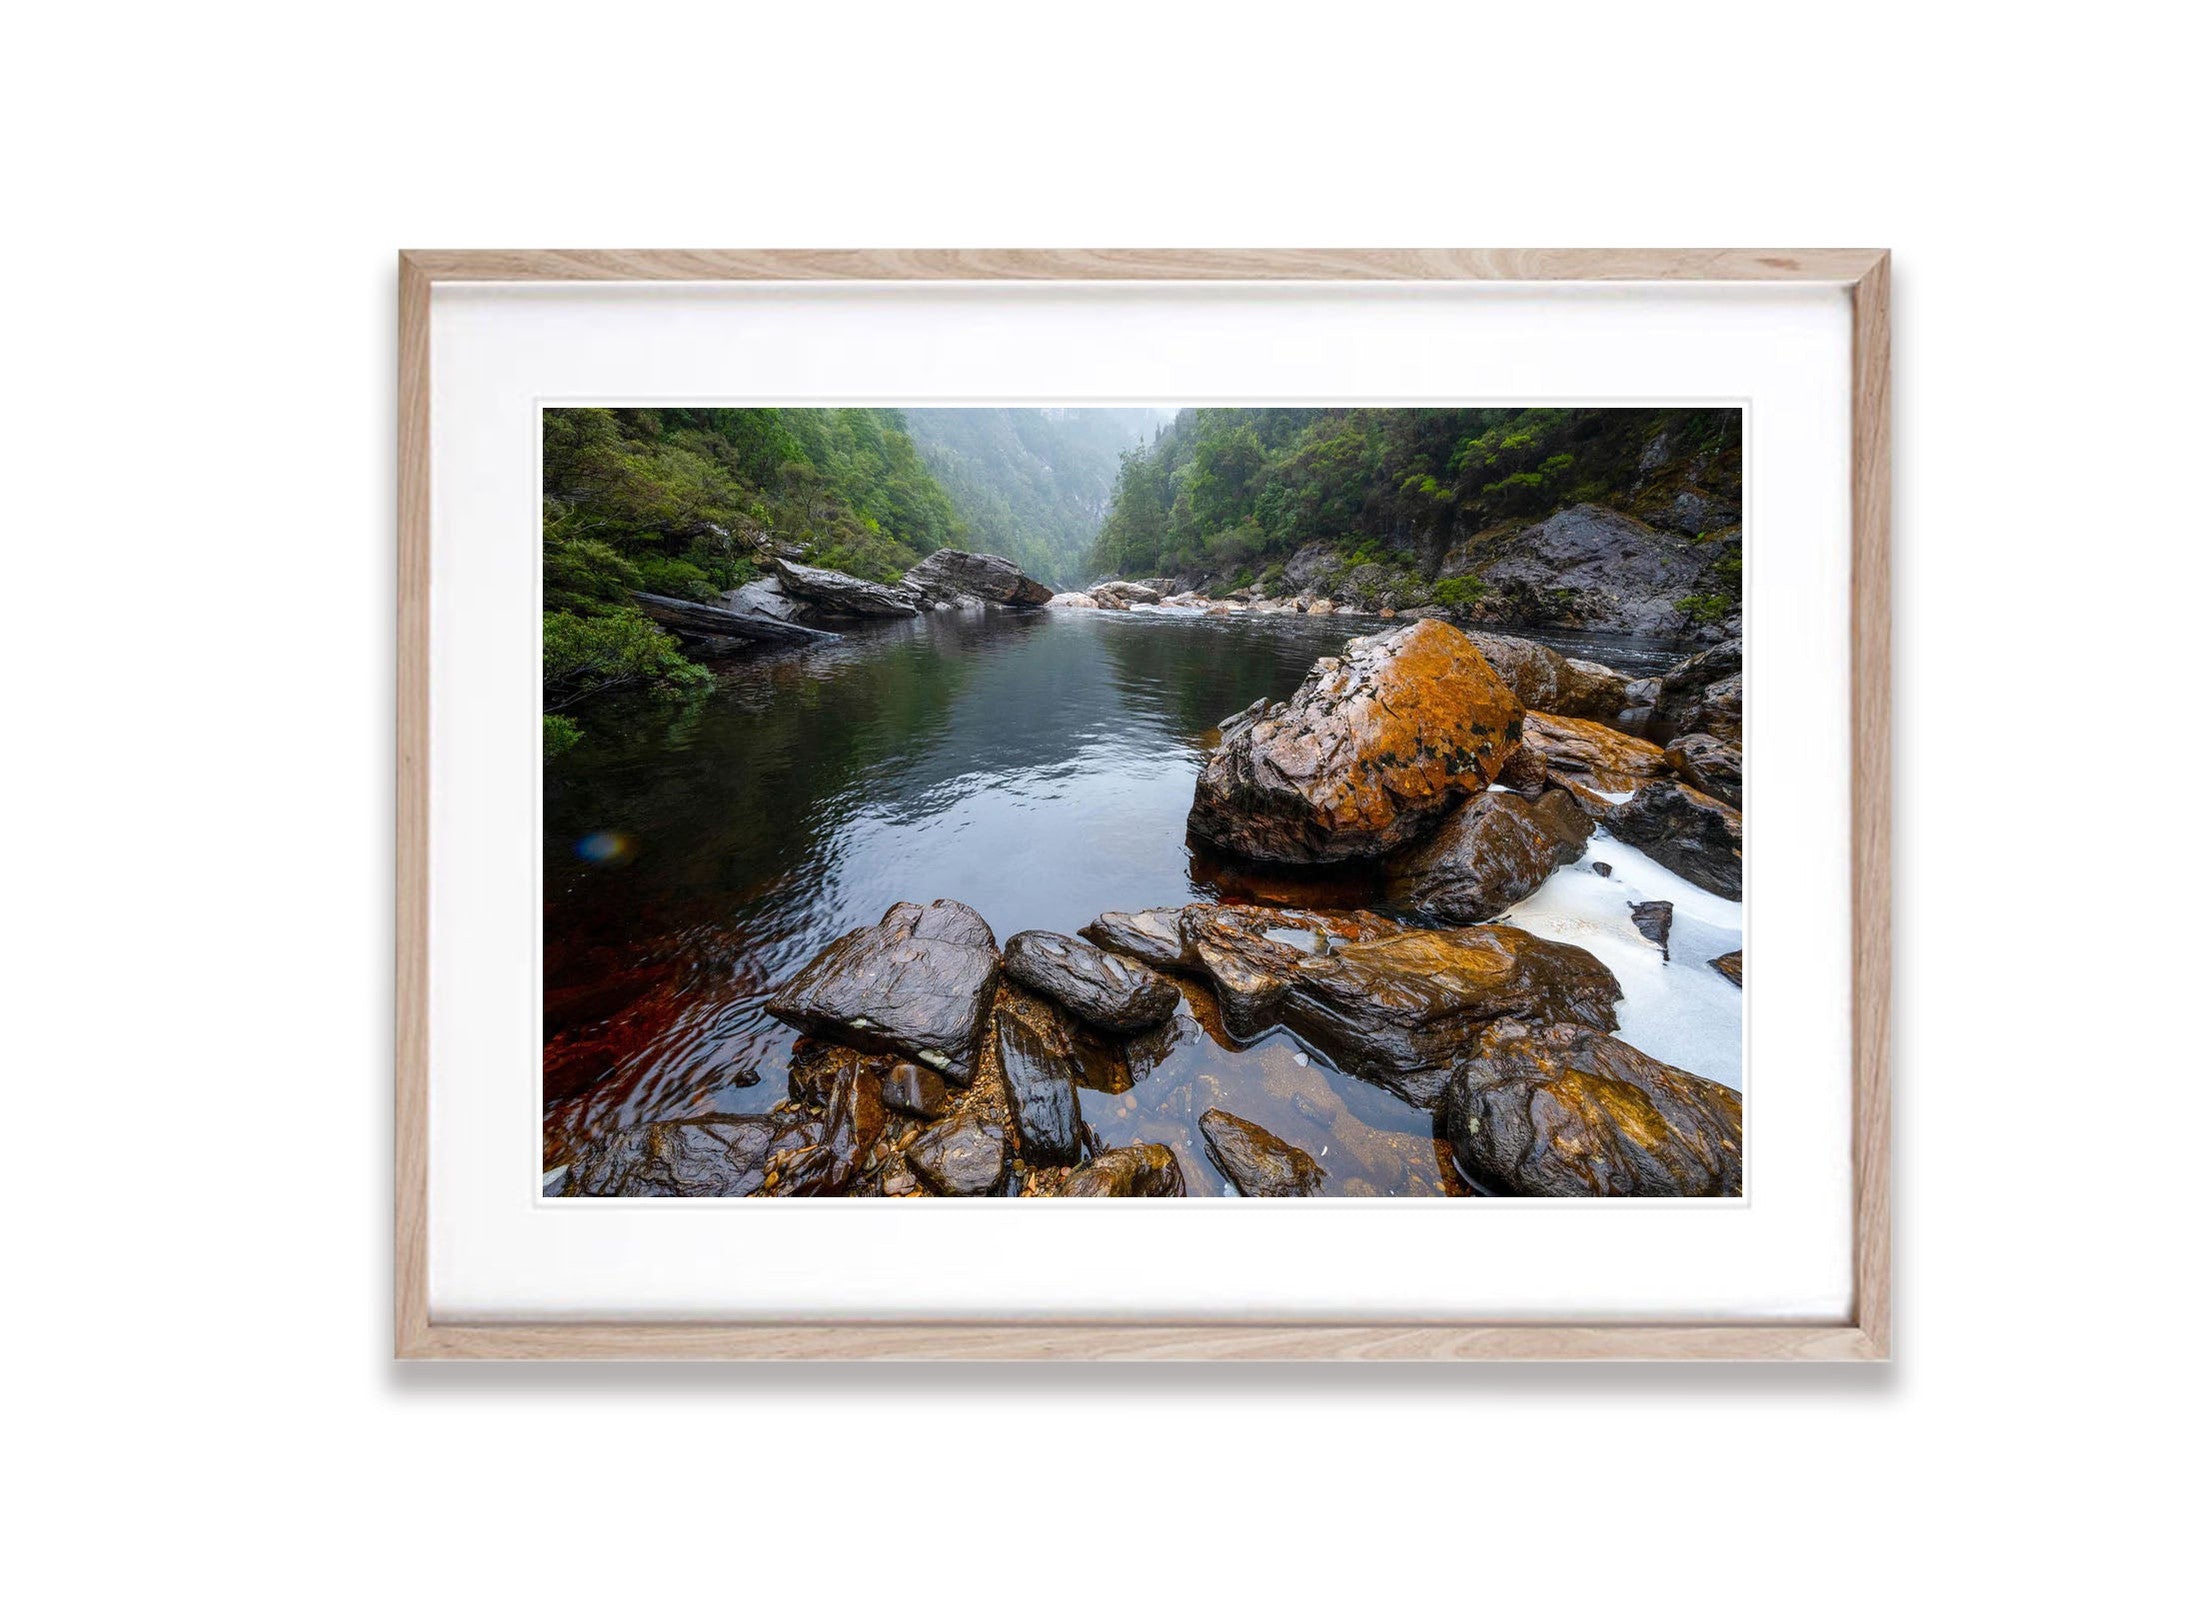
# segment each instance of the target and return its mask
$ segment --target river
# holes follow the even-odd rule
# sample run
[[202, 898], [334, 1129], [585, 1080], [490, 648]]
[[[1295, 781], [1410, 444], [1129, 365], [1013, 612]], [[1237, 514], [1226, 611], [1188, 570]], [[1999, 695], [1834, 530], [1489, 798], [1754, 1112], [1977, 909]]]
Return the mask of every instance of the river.
[[[783, 1097], [792, 1032], [762, 1012], [762, 999], [838, 934], [874, 922], [896, 900], [960, 899], [979, 910], [1001, 940], [1029, 928], [1074, 932], [1098, 914], [1226, 897], [1310, 898], [1307, 884], [1248, 878], [1191, 849], [1183, 823], [1217, 722], [1261, 696], [1288, 695], [1315, 659], [1384, 624], [1369, 618], [1056, 610], [934, 614], [860, 630], [810, 652], [760, 654], [722, 668], [714, 695], [674, 706], [634, 697], [581, 708], [582, 742], [546, 767], [544, 825], [545, 1165], [576, 1137], [648, 1119], [767, 1108]], [[1447, 1191], [1455, 1181], [1433, 1147], [1429, 1115], [1321, 1062], [1285, 1033], [1239, 1046], [1202, 1003], [1159, 1031], [1136, 1079], [1083, 1087], [1085, 1118], [1105, 1144], [1158, 1141], [1175, 1148], [1193, 1194], [1224, 1191], [1195, 1128], [1199, 1113], [1218, 1104], [1317, 1154], [1336, 1193], [1417, 1194]], [[1713, 900], [1600, 833], [1590, 856], [1513, 910], [1520, 926], [1591, 948], [1628, 988], [1620, 1033], [1654, 1054], [1739, 1087], [1739, 993], [1699, 962], [1738, 945], [1739, 907]], [[1663, 642], [1582, 635], [1531, 635], [1639, 675], [1678, 659]], [[1625, 926], [1624, 898], [1671, 897], [1679, 908], [1670, 966]], [[1325, 903], [1366, 903], [1360, 884], [1327, 884]]]

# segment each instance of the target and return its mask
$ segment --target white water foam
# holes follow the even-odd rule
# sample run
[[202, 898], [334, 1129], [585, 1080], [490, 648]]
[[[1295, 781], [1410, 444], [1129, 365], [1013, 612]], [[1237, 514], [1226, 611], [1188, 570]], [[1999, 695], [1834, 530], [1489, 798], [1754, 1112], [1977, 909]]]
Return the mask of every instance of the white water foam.
[[[1624, 990], [1616, 1036], [1657, 1059], [1742, 1091], [1742, 991], [1706, 963], [1742, 946], [1742, 905], [1706, 892], [1599, 828], [1582, 859], [1562, 869], [1499, 920], [1534, 934], [1587, 949], [1610, 969]], [[1669, 960], [1632, 924], [1628, 905], [1658, 900], [1670, 901], [1674, 911]], [[1608, 878], [1593, 870], [1597, 860], [1611, 867]]]

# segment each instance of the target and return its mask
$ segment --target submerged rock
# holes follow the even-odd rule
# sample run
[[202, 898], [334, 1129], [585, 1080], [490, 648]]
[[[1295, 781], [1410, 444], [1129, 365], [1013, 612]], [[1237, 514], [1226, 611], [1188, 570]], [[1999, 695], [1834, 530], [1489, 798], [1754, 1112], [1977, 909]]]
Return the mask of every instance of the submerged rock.
[[946, 1079], [928, 1067], [909, 1061], [895, 1062], [884, 1074], [882, 1085], [883, 1101], [887, 1109], [903, 1115], [927, 1121], [936, 1119], [945, 1113], [949, 1106], [952, 1090]]
[[1029, 1016], [1002, 1005], [993, 1015], [994, 1040], [1022, 1160], [1033, 1166], [1057, 1166], [1075, 1163], [1082, 1151], [1083, 1131], [1076, 1086], [1076, 1061], [1068, 1039], [1051, 1016]]
[[1113, 1032], [1136, 1032], [1158, 1024], [1174, 1012], [1179, 1000], [1177, 990], [1141, 962], [1053, 932], [1026, 931], [1011, 937], [1004, 950], [1003, 969], [1013, 980], [1047, 995], [1091, 1025]]
[[907, 1164], [933, 1191], [950, 1196], [988, 1195], [999, 1190], [1006, 1172], [1007, 1136], [1005, 1128], [972, 1109], [935, 1124], [912, 1142], [904, 1154]]
[[1188, 826], [1195, 835], [1233, 853], [1276, 862], [1330, 862], [1382, 855], [1426, 831], [1453, 803], [1492, 782], [1522, 734], [1520, 703], [1457, 628], [1431, 621], [1352, 641], [1341, 658], [1324, 658], [1286, 705], [1259, 707], [1258, 714], [1232, 719], [1199, 778]]
[[1710, 960], [1708, 964], [1737, 987], [1743, 987], [1743, 951], [1735, 950]]
[[967, 1081], [1000, 963], [991, 929], [971, 907], [943, 898], [926, 907], [904, 902], [891, 906], [877, 926], [851, 932], [834, 941], [766, 1002], [766, 1011], [793, 1026], [868, 1050], [911, 1055], [958, 1081]]
[[1610, 809], [1602, 820], [1611, 833], [1696, 885], [1731, 901], [1743, 897], [1743, 828], [1741, 812], [1676, 781], [1652, 782], [1623, 804]]
[[741, 1197], [762, 1190], [771, 1158], [815, 1143], [823, 1136], [824, 1124], [814, 1116], [796, 1113], [761, 1115], [723, 1115], [657, 1122], [616, 1131], [575, 1147], [570, 1156], [563, 1192], [576, 1197]]
[[1721, 1085], [1664, 1064], [1599, 1030], [1573, 1024], [1536, 1028], [1506, 1021], [1487, 1030], [1473, 1056], [1455, 1072], [1444, 1097], [1442, 1125], [1467, 1180], [1493, 1193], [1537, 1197], [1697, 1197], [1740, 1194], [1742, 1179], [1742, 1100]]
[[1674, 916], [1674, 905], [1669, 901], [1658, 900], [1629, 904], [1630, 918], [1637, 930], [1662, 950], [1669, 962], [1669, 942]]
[[1429, 837], [1384, 861], [1388, 892], [1393, 899], [1439, 921], [1462, 924], [1487, 920], [1534, 891], [1560, 866], [1580, 859], [1594, 826], [1567, 792], [1553, 788], [1532, 804], [1515, 793], [1483, 792], [1445, 819]]
[[1698, 732], [1684, 735], [1667, 745], [1667, 752], [1679, 774], [1697, 789], [1729, 805], [1739, 807], [1742, 797], [1742, 757], [1738, 748], [1713, 734]]
[[820, 612], [848, 616], [913, 616], [918, 608], [905, 592], [834, 570], [783, 560], [777, 566], [780, 587]]
[[1179, 1198], [1187, 1192], [1182, 1170], [1172, 1150], [1163, 1145], [1141, 1144], [1101, 1153], [1068, 1174], [1058, 1191], [1058, 1198]]
[[1014, 563], [995, 555], [946, 549], [932, 552], [904, 575], [903, 583], [937, 604], [951, 605], [968, 599], [1015, 607], [1044, 607], [1052, 597], [1052, 590], [1024, 574]]
[[1161, 971], [1198, 971], [1198, 960], [1184, 939], [1180, 906], [1133, 912], [1106, 912], [1082, 929], [1081, 936], [1103, 949], [1138, 960]]
[[1300, 1197], [1317, 1192], [1326, 1174], [1313, 1157], [1258, 1125], [1219, 1108], [1210, 1108], [1200, 1116], [1198, 1126], [1211, 1157], [1239, 1192], [1246, 1197]]

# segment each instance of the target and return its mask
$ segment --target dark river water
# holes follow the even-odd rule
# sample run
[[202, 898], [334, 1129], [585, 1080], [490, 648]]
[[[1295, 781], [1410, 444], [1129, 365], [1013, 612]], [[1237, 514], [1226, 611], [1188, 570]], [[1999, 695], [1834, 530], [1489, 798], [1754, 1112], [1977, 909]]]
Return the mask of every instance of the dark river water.
[[[1305, 885], [1248, 880], [1191, 851], [1183, 826], [1215, 724], [1256, 698], [1290, 693], [1315, 659], [1385, 625], [1373, 619], [1058, 610], [935, 614], [867, 629], [810, 652], [768, 654], [723, 668], [713, 696], [675, 707], [635, 697], [582, 710], [583, 741], [545, 768], [545, 1165], [556, 1165], [571, 1138], [639, 1120], [766, 1108], [785, 1096], [785, 1066], [795, 1034], [763, 1013], [762, 999], [837, 935], [875, 922], [894, 901], [956, 898], [978, 909], [1001, 940], [1029, 928], [1073, 933], [1098, 914], [1225, 897], [1310, 898]], [[1195, 1127], [1200, 1112], [1218, 1104], [1317, 1154], [1334, 1193], [1414, 1194], [1444, 1189], [1427, 1112], [1321, 1064], [1285, 1033], [1242, 1047], [1224, 1037], [1209, 1005], [1186, 1003], [1138, 1080], [1085, 1088], [1085, 1118], [1106, 1145], [1154, 1140], [1174, 1147], [1193, 1193], [1223, 1191]], [[1634, 673], [1659, 671], [1677, 655], [1649, 641], [1536, 635]], [[1349, 902], [1349, 883], [1323, 896]]]

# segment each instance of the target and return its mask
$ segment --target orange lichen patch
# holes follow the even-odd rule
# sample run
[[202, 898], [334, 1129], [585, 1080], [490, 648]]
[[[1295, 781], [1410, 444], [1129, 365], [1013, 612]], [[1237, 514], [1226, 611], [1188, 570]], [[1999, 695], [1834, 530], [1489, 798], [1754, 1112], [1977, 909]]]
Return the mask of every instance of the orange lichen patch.
[[1491, 783], [1522, 736], [1523, 708], [1460, 630], [1432, 620], [1353, 642], [1342, 657], [1323, 658], [1288, 703], [1258, 706], [1229, 725], [1201, 776], [1190, 822], [1192, 832], [1234, 853], [1272, 862], [1325, 862], [1377, 856], [1418, 835], [1458, 799]]

